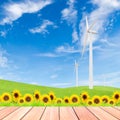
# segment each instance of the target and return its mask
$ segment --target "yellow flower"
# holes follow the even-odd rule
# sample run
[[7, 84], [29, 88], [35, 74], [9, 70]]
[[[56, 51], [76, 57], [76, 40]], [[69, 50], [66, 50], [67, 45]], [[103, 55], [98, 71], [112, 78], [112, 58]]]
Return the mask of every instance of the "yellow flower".
[[64, 97], [64, 103], [68, 103], [66, 104], [70, 103], [69, 97], [65, 96], [67, 97]]
[[115, 105], [115, 100], [113, 99], [109, 99], [108, 103], [111, 105]]
[[36, 90], [35, 92], [34, 90], [34, 99], [38, 101], [40, 100], [41, 96], [40, 92]]
[[87, 105], [93, 105], [93, 101], [92, 100], [88, 100], [87, 103]]
[[110, 98], [109, 97], [105, 95], [106, 96], [102, 96], [101, 99], [103, 103], [108, 103], [108, 102]]
[[25, 102], [24, 98], [22, 97], [18, 99], [18, 104], [24, 104]]
[[72, 95], [70, 98], [70, 103], [77, 103], [75, 104], [80, 103], [80, 99], [78, 95]]
[[28, 103], [32, 103], [33, 101], [34, 100], [32, 95], [30, 94], [25, 94], [24, 97], [25, 102]]
[[114, 93], [112, 97], [116, 102], [119, 101], [120, 97], [120, 93], [117, 91], [115, 92]]
[[63, 99], [61, 98], [56, 98], [55, 103], [59, 104], [63, 103]]
[[8, 103], [12, 102], [12, 98], [10, 94], [8, 93], [3, 93], [1, 97], [1, 101], [7, 103]]
[[49, 104], [51, 101], [50, 97], [48, 96], [50, 95], [46, 95], [46, 94], [42, 96], [42, 102], [46, 104]]
[[19, 90], [14, 90], [12, 93], [13, 99], [15, 102], [22, 96]]
[[101, 100], [99, 96], [94, 96], [92, 100], [93, 100], [93, 103], [97, 105], [101, 103]]
[[81, 98], [83, 102], [87, 102], [87, 101], [89, 98], [89, 96], [87, 92], [84, 92], [81, 94]]
[[51, 100], [55, 100], [56, 98], [55, 94], [52, 92], [50, 92], [49, 95]]

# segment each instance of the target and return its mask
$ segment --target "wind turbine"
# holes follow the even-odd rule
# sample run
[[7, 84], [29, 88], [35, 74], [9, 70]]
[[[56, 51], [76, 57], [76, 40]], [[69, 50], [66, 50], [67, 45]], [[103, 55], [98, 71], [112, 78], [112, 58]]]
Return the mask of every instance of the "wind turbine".
[[93, 23], [89, 26], [87, 16], [86, 17], [86, 33], [83, 46], [82, 55], [82, 57], [85, 51], [86, 44], [89, 37], [89, 42], [88, 40], [89, 46], [89, 89], [93, 89], [93, 42], [90, 37], [91, 35], [96, 34], [97, 34], [97, 32], [92, 30], [91, 30], [95, 24], [95, 22]]
[[76, 63], [76, 59], [74, 65], [75, 63], [75, 69], [76, 81], [76, 87], [78, 87], [78, 66], [79, 66], [77, 62]]

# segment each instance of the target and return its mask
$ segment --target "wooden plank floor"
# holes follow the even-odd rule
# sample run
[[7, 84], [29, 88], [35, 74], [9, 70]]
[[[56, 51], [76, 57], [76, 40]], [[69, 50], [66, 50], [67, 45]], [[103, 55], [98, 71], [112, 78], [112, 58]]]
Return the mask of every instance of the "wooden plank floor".
[[120, 107], [0, 107], [0, 120], [120, 120]]

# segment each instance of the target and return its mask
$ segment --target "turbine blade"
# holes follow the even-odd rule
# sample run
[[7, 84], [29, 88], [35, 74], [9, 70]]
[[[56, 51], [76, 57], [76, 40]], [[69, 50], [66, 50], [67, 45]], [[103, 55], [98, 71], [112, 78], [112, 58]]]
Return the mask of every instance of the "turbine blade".
[[91, 30], [96, 23], [98, 21], [96, 21], [92, 23], [88, 29], [88, 31]]
[[86, 30], [86, 33], [83, 45], [82, 54], [82, 58], [83, 56], [83, 55], [85, 51], [87, 41], [88, 37], [88, 34]]
[[86, 15], [86, 29], [88, 30], [89, 25], [88, 27], [88, 20]]

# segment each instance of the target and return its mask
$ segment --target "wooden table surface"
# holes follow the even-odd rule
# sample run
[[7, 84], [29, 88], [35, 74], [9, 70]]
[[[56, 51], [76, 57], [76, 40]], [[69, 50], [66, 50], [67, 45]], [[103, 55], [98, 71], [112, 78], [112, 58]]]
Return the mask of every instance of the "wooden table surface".
[[120, 120], [120, 107], [0, 107], [0, 120]]

